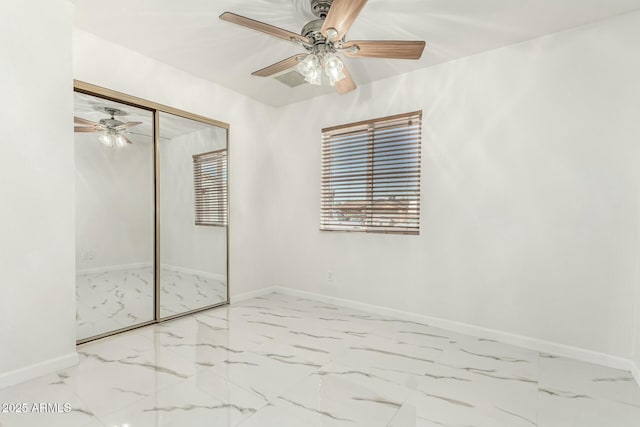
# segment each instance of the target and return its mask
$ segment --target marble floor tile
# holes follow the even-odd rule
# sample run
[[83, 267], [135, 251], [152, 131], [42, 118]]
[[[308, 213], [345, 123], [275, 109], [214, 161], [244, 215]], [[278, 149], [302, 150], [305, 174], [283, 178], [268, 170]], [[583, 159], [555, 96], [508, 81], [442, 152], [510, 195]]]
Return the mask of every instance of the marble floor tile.
[[415, 389], [410, 388], [385, 378], [375, 373], [375, 370], [371, 370], [364, 368], [356, 368], [340, 364], [336, 362], [333, 362], [324, 366], [319, 370], [310, 375], [328, 378], [341, 378], [370, 390], [374, 390], [384, 395], [397, 402], [404, 402], [414, 393]]
[[265, 399], [270, 401], [301, 380], [321, 367], [320, 365], [311, 361], [300, 359], [291, 360], [287, 355], [280, 355], [274, 354], [270, 356], [257, 354], [249, 352], [245, 352], [239, 355], [230, 357], [212, 368], [216, 374], [231, 382], [255, 393]]
[[290, 412], [295, 413], [301, 418], [306, 419], [309, 424], [315, 426], [353, 426], [386, 427], [402, 406], [402, 402], [396, 401], [388, 397], [379, 390], [372, 390], [338, 375], [311, 375], [278, 397], [275, 401], [276, 405], [286, 407]]
[[388, 421], [387, 427], [414, 427], [418, 426], [418, 419], [415, 407], [410, 405], [405, 404], [400, 408], [389, 422]]
[[80, 357], [80, 363], [73, 370], [90, 369], [103, 365], [103, 360], [116, 360], [130, 358], [148, 352], [155, 351], [155, 346], [151, 341], [142, 337], [136, 330], [125, 334], [120, 334], [84, 344], [77, 347], [77, 351]]
[[608, 420], [608, 425], [620, 427], [640, 426], [640, 389], [629, 372], [619, 370], [547, 354], [540, 354], [539, 359], [540, 368], [539, 389], [539, 427], [575, 426], [594, 427], [602, 424], [604, 420]]
[[309, 345], [291, 344], [283, 343], [276, 340], [272, 340], [252, 349], [250, 352], [275, 360], [288, 364], [304, 366], [308, 366], [317, 369], [331, 361], [333, 355], [331, 351], [323, 349], [319, 346], [313, 347]]
[[626, 427], [635, 427], [640, 425], [640, 406], [619, 403], [601, 399], [591, 398], [586, 395], [580, 395], [559, 390], [540, 390], [538, 402], [539, 408], [538, 427], [601, 427], [605, 426]]
[[75, 394], [79, 396], [93, 414], [99, 417], [108, 414], [147, 397], [155, 391], [187, 379], [204, 368], [161, 347], [157, 347], [148, 339], [134, 331], [95, 342], [79, 346], [78, 351], [81, 356], [81, 360], [78, 366], [58, 372], [59, 380], [69, 387]]
[[611, 401], [623, 404], [640, 406], [640, 389], [637, 385], [632, 375], [628, 372], [562, 357], [540, 354], [539, 361], [541, 367], [539, 380], [541, 390], [555, 391], [553, 390], [568, 391], [582, 395], [586, 395], [591, 398]]
[[[51, 374], [13, 387], [0, 390], [0, 403], [27, 404], [27, 411], [20, 413], [0, 413], [0, 426], [5, 427], [41, 426], [62, 427], [83, 427], [91, 423], [97, 422], [94, 414], [86, 404], [73, 392], [72, 388], [66, 385], [57, 374]], [[57, 405], [53, 413], [45, 412], [38, 406], [42, 403]], [[65, 412], [64, 404], [69, 404], [69, 412]], [[34, 404], [41, 409], [34, 410]]]
[[[384, 427], [640, 427], [640, 390], [630, 373], [440, 329], [418, 322], [391, 318], [288, 295], [272, 294], [125, 333], [79, 346], [80, 362], [77, 366], [0, 391], [0, 402], [70, 403], [72, 410], [64, 414], [0, 414], [0, 426], [131, 427], [191, 426], [292, 427], [347, 426]], [[92, 280], [90, 285], [112, 293], [116, 304], [89, 294], [85, 312], [95, 305], [118, 311], [118, 301], [134, 301], [103, 278]], [[143, 293], [143, 274], [126, 276]], [[121, 312], [114, 314], [112, 322], [122, 322]]]
[[271, 339], [263, 336], [257, 335], [246, 329], [232, 327], [226, 328], [211, 325], [211, 318], [203, 316], [191, 316], [139, 329], [138, 333], [150, 339], [156, 347], [160, 347], [176, 354], [183, 358], [188, 360], [203, 368], [211, 367], [233, 356], [258, 346]]
[[197, 374], [194, 378], [199, 389], [207, 393], [223, 403], [230, 404], [234, 404], [246, 408], [252, 408], [256, 411], [265, 406], [270, 402], [254, 392], [246, 390], [234, 384], [227, 381], [223, 378], [215, 373], [212, 369], [208, 369]]
[[439, 348], [414, 346], [395, 340], [372, 335], [355, 344], [350, 345], [335, 358], [336, 362], [356, 368], [362, 369], [402, 385], [415, 387], [424, 374], [445, 363], [444, 350]]
[[538, 426], [536, 417], [530, 418], [504, 409], [498, 406], [479, 406], [436, 393], [418, 392], [404, 404], [413, 414], [415, 410], [416, 420], [416, 425], [443, 426], [505, 427]]
[[181, 382], [172, 387], [154, 392], [148, 397], [111, 415], [102, 418], [103, 424], [109, 426], [162, 427], [176, 426], [203, 427], [232, 427], [237, 425], [245, 419], [256, 413], [260, 406], [244, 405], [238, 402], [226, 403], [213, 397], [207, 392], [203, 391], [196, 377]]
[[240, 424], [238, 425], [241, 427], [268, 427], [272, 426], [283, 427], [313, 427], [313, 425], [308, 418], [300, 414], [292, 413], [285, 407], [270, 404], [259, 411]]

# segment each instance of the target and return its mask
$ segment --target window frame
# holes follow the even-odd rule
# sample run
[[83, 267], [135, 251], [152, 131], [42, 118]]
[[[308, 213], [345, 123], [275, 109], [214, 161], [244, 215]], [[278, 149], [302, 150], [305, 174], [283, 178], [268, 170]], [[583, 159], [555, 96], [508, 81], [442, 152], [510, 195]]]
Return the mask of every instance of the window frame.
[[[367, 120], [322, 129], [320, 208], [320, 231], [357, 232], [383, 234], [420, 235], [421, 178], [422, 160], [422, 110]], [[341, 199], [344, 205], [353, 204], [352, 208], [346, 207], [341, 212], [360, 212], [362, 219], [359, 223], [348, 224], [350, 220], [342, 221], [336, 214], [336, 199]], [[393, 134], [392, 128], [408, 129], [406, 135]], [[336, 165], [348, 170], [335, 172]], [[336, 186], [341, 192], [341, 196], [336, 196]], [[349, 176], [349, 168], [355, 171]]]

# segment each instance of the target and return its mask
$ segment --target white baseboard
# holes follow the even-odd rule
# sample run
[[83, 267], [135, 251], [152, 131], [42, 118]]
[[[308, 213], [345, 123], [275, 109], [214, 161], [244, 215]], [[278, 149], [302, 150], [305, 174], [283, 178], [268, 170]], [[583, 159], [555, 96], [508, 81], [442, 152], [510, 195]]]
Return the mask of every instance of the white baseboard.
[[489, 339], [541, 352], [623, 370], [632, 372], [640, 386], [640, 370], [630, 359], [557, 343], [497, 330], [449, 320], [363, 303], [357, 301], [308, 292], [280, 286], [269, 288], [276, 292], [298, 297], [312, 299], [339, 306], [356, 309], [380, 315], [391, 316], [396, 318], [424, 323], [436, 327], [481, 338]]
[[259, 297], [273, 293], [278, 291], [280, 288], [274, 286], [268, 287], [253, 291], [238, 294], [234, 294], [230, 296], [230, 303], [232, 304], [237, 303], [254, 298]]
[[74, 366], [79, 363], [79, 357], [76, 351], [63, 356], [41, 362], [5, 373], [0, 375], [0, 389], [24, 382], [56, 371]]

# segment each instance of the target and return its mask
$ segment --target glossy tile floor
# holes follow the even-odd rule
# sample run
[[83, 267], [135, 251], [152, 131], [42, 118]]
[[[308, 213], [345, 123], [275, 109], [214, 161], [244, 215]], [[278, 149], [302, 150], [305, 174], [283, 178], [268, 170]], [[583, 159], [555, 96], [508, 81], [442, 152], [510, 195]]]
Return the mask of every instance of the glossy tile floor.
[[[86, 338], [153, 320], [154, 316], [153, 281], [153, 268], [149, 266], [127, 269], [77, 274], [76, 289], [77, 311], [76, 315], [77, 339]], [[226, 282], [212, 277], [166, 268], [161, 268], [161, 314], [165, 317], [220, 303], [226, 301]]]
[[629, 373], [447, 331], [413, 322], [383, 317], [279, 294], [274, 294], [80, 346], [81, 365], [0, 392], [0, 402], [70, 402], [74, 411], [64, 414], [0, 414], [0, 426], [129, 427], [185, 426], [300, 427], [311, 426], [422, 427], [462, 426], [491, 427], [640, 427], [640, 390]]

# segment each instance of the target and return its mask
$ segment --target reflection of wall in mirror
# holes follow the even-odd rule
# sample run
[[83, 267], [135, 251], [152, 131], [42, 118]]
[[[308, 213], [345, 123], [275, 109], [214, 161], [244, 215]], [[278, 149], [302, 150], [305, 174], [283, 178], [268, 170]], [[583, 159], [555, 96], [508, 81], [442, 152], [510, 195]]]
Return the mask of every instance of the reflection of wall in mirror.
[[76, 217], [76, 270], [108, 269], [136, 265], [151, 265], [153, 258], [153, 147], [151, 139], [146, 142], [137, 137], [134, 144], [120, 149], [112, 149], [101, 144], [97, 138], [97, 134], [87, 133], [75, 133]]
[[194, 206], [193, 155], [226, 148], [226, 129], [211, 127], [199, 131], [175, 137], [170, 140], [162, 140], [161, 145], [160, 171], [161, 177], [161, 262], [164, 267], [205, 273], [215, 278], [226, 279], [227, 254], [226, 249], [226, 227], [202, 226], [195, 226]]

